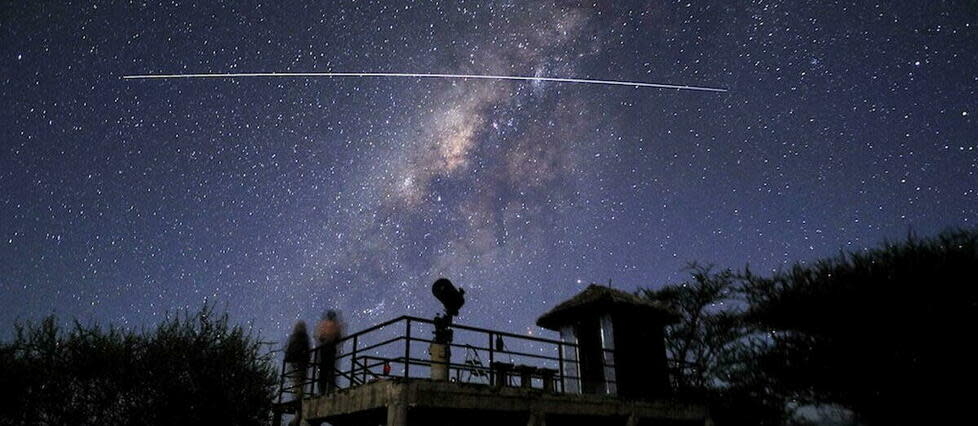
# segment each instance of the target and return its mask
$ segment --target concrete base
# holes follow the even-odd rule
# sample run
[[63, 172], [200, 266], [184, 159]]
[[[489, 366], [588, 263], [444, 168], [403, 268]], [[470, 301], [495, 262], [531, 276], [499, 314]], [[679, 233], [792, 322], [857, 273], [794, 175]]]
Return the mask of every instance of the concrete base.
[[305, 400], [302, 409], [304, 418], [311, 424], [326, 422], [339, 425], [374, 424], [386, 421], [387, 426], [406, 426], [415, 424], [444, 425], [508, 424], [538, 426], [559, 426], [567, 424], [587, 424], [596, 421], [609, 425], [638, 425], [656, 423], [692, 425], [705, 425], [709, 418], [704, 407], [669, 401], [625, 401], [608, 396], [546, 393], [538, 389], [504, 387], [498, 388], [475, 384], [430, 381], [422, 379], [393, 379], [380, 381]]

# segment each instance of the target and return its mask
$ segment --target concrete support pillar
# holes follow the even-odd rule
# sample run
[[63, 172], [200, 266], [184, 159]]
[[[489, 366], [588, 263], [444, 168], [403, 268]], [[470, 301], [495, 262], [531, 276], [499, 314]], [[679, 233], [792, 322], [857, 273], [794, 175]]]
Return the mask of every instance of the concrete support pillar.
[[303, 425], [303, 407], [302, 392], [300, 389], [298, 396], [298, 400], [296, 404], [296, 411], [293, 419], [289, 424], [299, 425]]
[[407, 413], [408, 409], [407, 404], [400, 401], [389, 404], [387, 410], [387, 417], [386, 426], [407, 426]]
[[626, 426], [638, 426], [639, 422], [639, 417], [633, 413], [633, 414], [629, 415], [629, 416], [626, 422]]

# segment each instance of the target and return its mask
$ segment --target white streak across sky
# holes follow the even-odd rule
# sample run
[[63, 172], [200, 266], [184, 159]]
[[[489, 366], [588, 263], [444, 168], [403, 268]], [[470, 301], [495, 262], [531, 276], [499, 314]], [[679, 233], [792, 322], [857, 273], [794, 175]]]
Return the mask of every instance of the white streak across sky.
[[632, 81], [606, 80], [548, 77], [497, 75], [467, 74], [408, 73], [374, 72], [253, 72], [251, 73], [207, 73], [185, 74], [158, 74], [124, 75], [121, 79], [189, 79], [212, 78], [222, 79], [241, 78], [333, 78], [426, 78], [459, 79], [505, 80], [526, 81], [542, 81], [549, 82], [625, 86], [651, 88], [710, 92], [726, 92], [728, 89], [722, 88], [655, 83]]

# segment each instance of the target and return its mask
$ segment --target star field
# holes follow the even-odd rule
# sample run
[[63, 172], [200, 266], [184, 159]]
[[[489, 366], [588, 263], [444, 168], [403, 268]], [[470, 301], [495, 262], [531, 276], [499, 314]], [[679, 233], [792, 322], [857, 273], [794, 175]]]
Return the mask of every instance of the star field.
[[[354, 330], [403, 314], [432, 316], [438, 307], [428, 288], [437, 277], [446, 276], [468, 291], [460, 322], [526, 333], [539, 313], [596, 281], [629, 290], [679, 281], [689, 260], [762, 271], [904, 237], [910, 231], [925, 235], [950, 227], [973, 227], [978, 219], [978, 70], [978, 10], [973, 2], [684, 1], [632, 2], [411, 2], [403, 1], [259, 2], [17, 2], [0, 14], [0, 273], [0, 326], [49, 314], [136, 327], [153, 324], [165, 313], [211, 301], [276, 341], [297, 318], [313, 320], [326, 308], [340, 308]], [[128, 74], [262, 72], [456, 73], [605, 79], [725, 87], [726, 93], [512, 81], [356, 78], [121, 80]]]

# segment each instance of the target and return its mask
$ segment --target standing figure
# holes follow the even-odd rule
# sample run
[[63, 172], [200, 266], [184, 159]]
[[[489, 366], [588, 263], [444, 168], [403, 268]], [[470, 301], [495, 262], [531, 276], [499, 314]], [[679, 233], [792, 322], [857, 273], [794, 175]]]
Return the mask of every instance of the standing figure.
[[317, 352], [318, 356], [319, 380], [319, 390], [320, 394], [324, 394], [333, 392], [336, 386], [335, 379], [335, 369], [337, 345], [342, 336], [342, 326], [336, 311], [329, 310], [324, 313], [315, 330], [315, 337], [318, 343], [319, 347]]
[[296, 323], [290, 336], [286, 347], [284, 360], [287, 365], [287, 377], [291, 379], [292, 385], [292, 390], [295, 394], [297, 400], [301, 400], [303, 396], [303, 387], [306, 377], [307, 368], [309, 363], [310, 340], [305, 322], [300, 320]]

